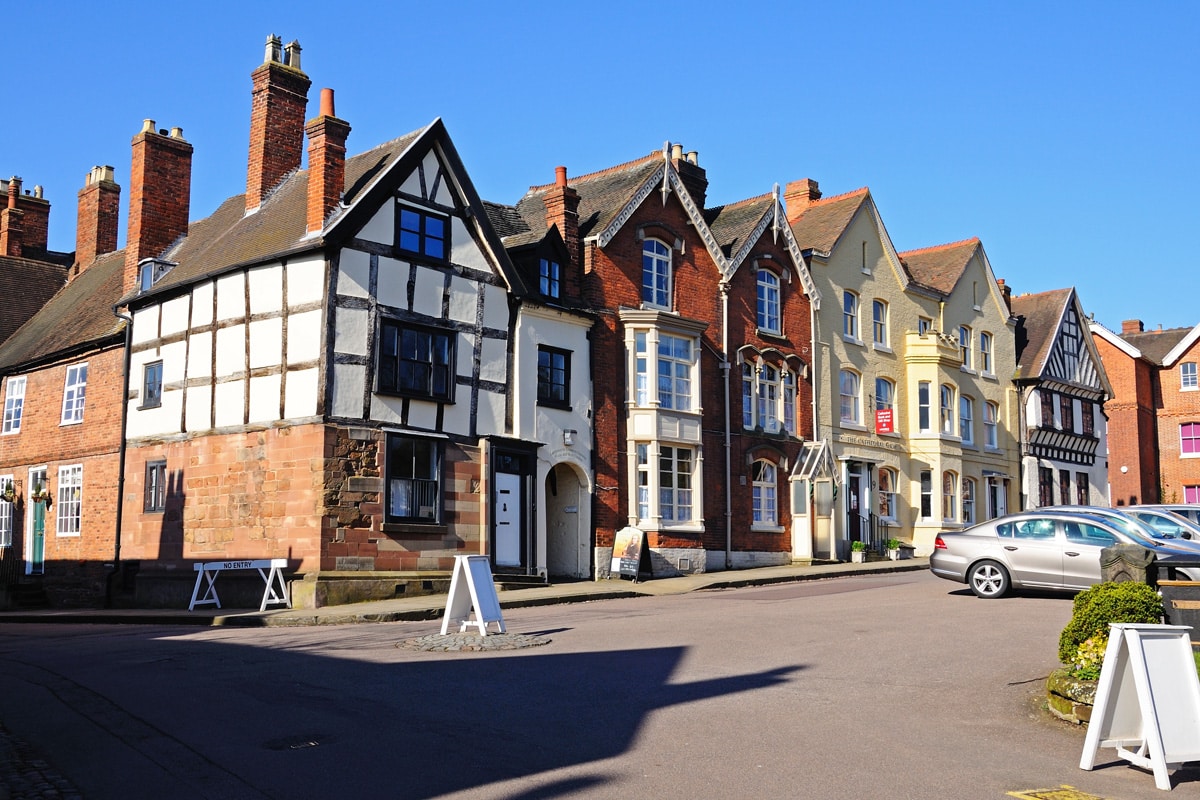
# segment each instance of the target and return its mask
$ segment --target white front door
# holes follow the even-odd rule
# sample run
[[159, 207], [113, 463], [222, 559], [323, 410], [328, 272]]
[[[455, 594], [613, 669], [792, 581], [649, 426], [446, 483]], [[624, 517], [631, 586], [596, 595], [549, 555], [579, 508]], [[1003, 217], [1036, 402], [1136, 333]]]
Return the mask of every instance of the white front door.
[[521, 475], [496, 472], [495, 477], [495, 565], [500, 566], [522, 567], [521, 550]]

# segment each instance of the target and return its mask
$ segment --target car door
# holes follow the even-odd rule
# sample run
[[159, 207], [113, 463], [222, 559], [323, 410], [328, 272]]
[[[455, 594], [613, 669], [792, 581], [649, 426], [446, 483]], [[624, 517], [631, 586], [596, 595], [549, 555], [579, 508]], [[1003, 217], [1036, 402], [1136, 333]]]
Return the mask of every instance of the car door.
[[1043, 517], [1016, 520], [1010, 525], [1006, 525], [1000, 540], [1014, 583], [1024, 586], [1061, 587], [1063, 580], [1063, 543], [1059, 533], [1057, 520]]
[[1066, 544], [1063, 551], [1063, 584], [1065, 588], [1080, 589], [1087, 588], [1101, 581], [1101, 552], [1103, 548], [1119, 543], [1115, 535], [1100, 526], [1085, 522], [1065, 522], [1063, 527]]

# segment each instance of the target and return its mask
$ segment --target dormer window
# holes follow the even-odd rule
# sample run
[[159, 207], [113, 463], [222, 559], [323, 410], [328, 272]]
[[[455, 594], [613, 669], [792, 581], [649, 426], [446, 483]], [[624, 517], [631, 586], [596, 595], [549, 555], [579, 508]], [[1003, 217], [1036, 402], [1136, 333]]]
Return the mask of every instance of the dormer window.
[[398, 249], [404, 252], [439, 261], [446, 261], [448, 257], [448, 233], [449, 223], [446, 217], [407, 206], [400, 206], [398, 225]]
[[546, 297], [556, 299], [560, 298], [561, 286], [561, 269], [558, 262], [542, 258], [539, 265], [539, 292]]
[[138, 289], [139, 293], [145, 293], [176, 265], [174, 263], [155, 259], [145, 259], [139, 266], [139, 278]]
[[662, 241], [654, 239], [646, 239], [643, 245], [642, 301], [646, 306], [670, 310], [671, 287], [670, 250]]

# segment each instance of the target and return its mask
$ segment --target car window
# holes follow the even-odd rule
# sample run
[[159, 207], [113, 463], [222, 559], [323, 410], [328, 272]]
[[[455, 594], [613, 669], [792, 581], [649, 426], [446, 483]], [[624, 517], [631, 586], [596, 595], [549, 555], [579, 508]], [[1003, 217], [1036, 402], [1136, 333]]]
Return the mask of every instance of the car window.
[[1051, 519], [1030, 519], [1028, 520], [1021, 520], [1014, 523], [1013, 537], [1017, 539], [1032, 540], [1045, 540], [1055, 538], [1055, 522]]
[[1065, 525], [1067, 540], [1073, 543], [1105, 547], [1118, 543], [1116, 537], [1110, 532], [1097, 526], [1087, 523], [1069, 523]]

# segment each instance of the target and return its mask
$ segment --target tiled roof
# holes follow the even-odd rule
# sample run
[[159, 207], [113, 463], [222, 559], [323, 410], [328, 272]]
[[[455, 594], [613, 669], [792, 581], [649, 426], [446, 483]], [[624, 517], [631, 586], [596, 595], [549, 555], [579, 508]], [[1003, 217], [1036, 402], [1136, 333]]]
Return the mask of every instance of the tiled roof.
[[[603, 231], [633, 195], [663, 162], [662, 153], [658, 152], [621, 165], [569, 179], [568, 183], [581, 196], [578, 213], [580, 236], [586, 237]], [[531, 187], [515, 207], [531, 231], [543, 231], [546, 227], [546, 213], [543, 198], [555, 184]]]
[[744, 246], [747, 239], [757, 224], [769, 210], [774, 200], [774, 195], [766, 194], [734, 203], [706, 210], [704, 214], [707, 222], [719, 245], [727, 257], [734, 255]]
[[977, 237], [952, 243], [903, 252], [898, 255], [915, 282], [944, 294], [951, 293], [968, 264], [981, 245], [980, 241]]
[[0, 347], [0, 369], [53, 357], [55, 354], [95, 344], [120, 334], [124, 323], [112, 313], [113, 302], [120, 296], [123, 278], [124, 252], [118, 251], [101, 256], [46, 303], [43, 308]]
[[1117, 334], [1123, 339], [1141, 352], [1143, 356], [1155, 364], [1161, 366], [1166, 355], [1183, 339], [1193, 330], [1189, 327], [1162, 329], [1130, 334]]
[[42, 260], [5, 256], [0, 258], [0, 312], [0, 343], [6, 341], [17, 329], [38, 312], [43, 306], [65, 283], [68, 270], [65, 265]]
[[793, 233], [799, 247], [803, 250], [813, 250], [823, 253], [830, 253], [840, 237], [861, 206], [869, 196], [869, 189], [865, 187], [844, 194], [825, 198], [812, 202], [792, 226]]
[[1011, 299], [1011, 312], [1018, 320], [1016, 336], [1018, 367], [1017, 379], [1039, 377], [1044, 369], [1062, 318], [1074, 290], [1067, 288], [1017, 296]]
[[[298, 170], [286, 179], [262, 204], [256, 213], [246, 215], [244, 194], [228, 198], [210, 217], [189, 225], [188, 236], [162, 257], [178, 264], [156, 283], [153, 293], [186, 283], [229, 267], [267, 259], [320, 241], [306, 238], [308, 170]], [[425, 129], [408, 134], [348, 159], [346, 164], [344, 205], [351, 205], [372, 179], [396, 159]]]

